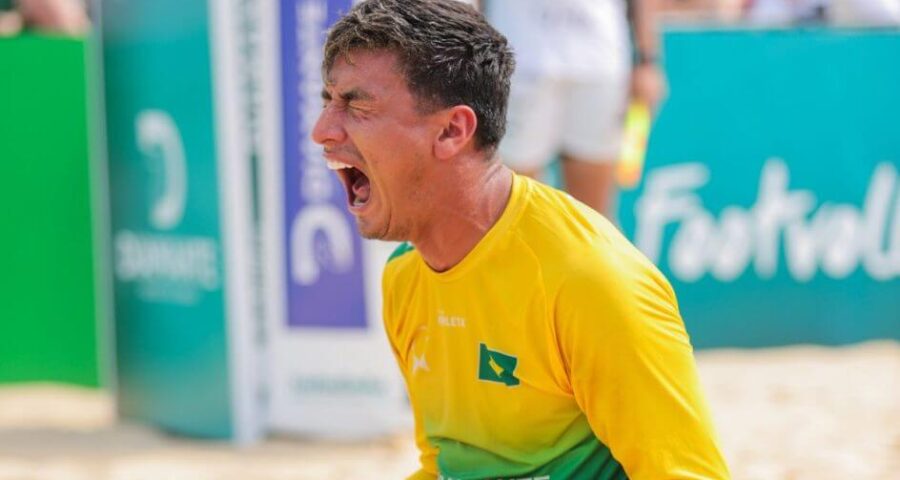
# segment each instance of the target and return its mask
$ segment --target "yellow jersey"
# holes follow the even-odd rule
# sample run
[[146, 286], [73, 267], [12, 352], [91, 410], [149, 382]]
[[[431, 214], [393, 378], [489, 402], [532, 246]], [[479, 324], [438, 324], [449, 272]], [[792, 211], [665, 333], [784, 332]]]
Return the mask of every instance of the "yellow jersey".
[[406, 382], [412, 406], [422, 467], [409, 478], [456, 480], [461, 479], [722, 479], [728, 477], [697, 376], [691, 346], [671, 287], [663, 275], [604, 218], [567, 194], [516, 175], [508, 204], [496, 223], [462, 261], [444, 273], [431, 270], [414, 248], [404, 243], [388, 261], [383, 278], [385, 329]]

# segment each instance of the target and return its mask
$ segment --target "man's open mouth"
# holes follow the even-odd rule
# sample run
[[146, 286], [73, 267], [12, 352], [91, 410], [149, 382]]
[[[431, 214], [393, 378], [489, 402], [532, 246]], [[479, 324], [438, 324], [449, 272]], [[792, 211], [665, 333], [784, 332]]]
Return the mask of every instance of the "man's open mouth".
[[327, 164], [328, 168], [335, 171], [342, 182], [347, 193], [348, 200], [348, 204], [353, 207], [363, 207], [369, 200], [371, 191], [369, 178], [360, 170], [347, 164], [333, 160], [327, 160]]

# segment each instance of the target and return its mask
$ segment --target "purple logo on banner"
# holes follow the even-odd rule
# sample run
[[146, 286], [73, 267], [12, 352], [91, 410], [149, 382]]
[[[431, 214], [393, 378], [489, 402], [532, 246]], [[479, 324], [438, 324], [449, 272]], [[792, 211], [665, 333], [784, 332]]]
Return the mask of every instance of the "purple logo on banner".
[[327, 169], [320, 149], [309, 137], [321, 108], [321, 61], [326, 29], [344, 12], [350, 8], [350, 0], [281, 0], [281, 42], [284, 154], [285, 227], [287, 251], [287, 281], [288, 325], [294, 327], [366, 328], [366, 314], [360, 238], [356, 231], [355, 221], [347, 210], [344, 189], [333, 173]]

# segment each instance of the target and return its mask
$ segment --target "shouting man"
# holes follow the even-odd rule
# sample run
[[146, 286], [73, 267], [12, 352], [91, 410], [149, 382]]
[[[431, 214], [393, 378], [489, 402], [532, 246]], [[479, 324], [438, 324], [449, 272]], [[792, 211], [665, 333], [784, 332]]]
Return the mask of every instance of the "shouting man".
[[354, 7], [330, 30], [325, 48], [323, 108], [312, 135], [347, 190], [348, 206], [366, 238], [406, 241], [387, 264], [383, 282], [385, 328], [410, 393], [422, 466], [410, 479], [719, 479], [728, 477], [699, 385], [691, 348], [670, 283], [607, 220], [566, 194], [513, 173], [498, 161], [495, 150], [505, 131], [506, 106], [515, 59], [506, 41], [473, 7], [451, 0], [365, 0]]

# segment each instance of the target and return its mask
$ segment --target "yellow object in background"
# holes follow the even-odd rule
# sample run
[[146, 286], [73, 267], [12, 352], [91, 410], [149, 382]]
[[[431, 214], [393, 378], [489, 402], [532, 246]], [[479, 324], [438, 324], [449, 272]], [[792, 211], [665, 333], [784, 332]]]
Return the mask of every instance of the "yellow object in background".
[[628, 189], [635, 188], [641, 180], [644, 162], [651, 123], [651, 116], [649, 107], [641, 102], [632, 102], [629, 106], [625, 120], [622, 150], [616, 173], [617, 181], [622, 188]]

